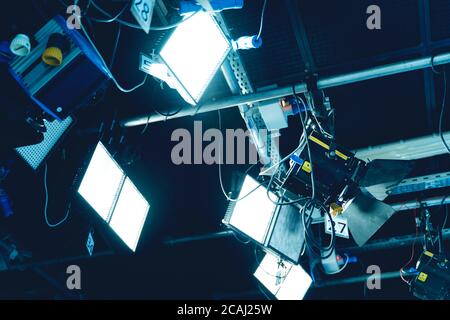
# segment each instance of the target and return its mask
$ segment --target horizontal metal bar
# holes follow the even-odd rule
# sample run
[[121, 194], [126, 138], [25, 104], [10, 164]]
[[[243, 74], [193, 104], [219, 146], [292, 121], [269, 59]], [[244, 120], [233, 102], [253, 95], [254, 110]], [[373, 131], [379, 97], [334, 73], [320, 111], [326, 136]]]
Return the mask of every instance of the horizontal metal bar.
[[[408, 160], [412, 160], [435, 156], [446, 153], [447, 151], [439, 135], [437, 134], [425, 136], [396, 142], [360, 149], [355, 151], [357, 158], [364, 160], [387, 159]], [[443, 134], [445, 140], [450, 144], [450, 131]]]
[[396, 186], [386, 191], [390, 195], [395, 195], [416, 192], [433, 189], [444, 188], [450, 186], [450, 171], [446, 171], [448, 172], [443, 172], [429, 175], [411, 178], [406, 179], [401, 182]]
[[435, 197], [421, 200], [420, 201], [414, 200], [401, 203], [391, 204], [392, 208], [397, 211], [400, 211], [416, 209], [422, 207], [430, 207], [435, 206], [446, 205], [450, 204], [450, 196], [446, 197], [438, 196], [439, 197]]
[[167, 245], [174, 245], [192, 242], [194, 241], [198, 241], [214, 239], [227, 237], [233, 235], [233, 231], [229, 230], [224, 230], [226, 231], [222, 231], [213, 233], [198, 235], [180, 238], [166, 240], [165, 243]]
[[1, 272], [15, 271], [19, 270], [22, 271], [28, 269], [35, 269], [35, 268], [51, 266], [65, 264], [78, 263], [86, 260], [104, 257], [115, 255], [118, 255], [113, 251], [108, 251], [103, 252], [95, 253], [91, 256], [87, 255], [65, 257], [40, 261], [33, 261], [21, 264], [12, 264], [8, 266], [8, 269], [0, 271]]
[[[171, 117], [165, 117], [158, 114], [154, 114], [132, 118], [130, 119], [121, 121], [121, 126], [130, 127], [144, 125], [148, 122], [149, 123], [164, 121], [171, 119], [189, 116], [193, 116], [199, 113], [203, 113], [225, 109], [245, 104], [252, 104], [257, 102], [264, 101], [287, 96], [292, 95], [293, 87], [287, 87], [271, 90], [258, 92], [240, 96], [232, 96], [228, 98], [209, 102], [197, 107], [188, 107], [184, 109], [177, 114]], [[306, 92], [306, 84], [302, 84], [295, 87], [298, 93]]]
[[[226, 230], [212, 233], [197, 235], [180, 238], [166, 240], [165, 243], [167, 245], [175, 245], [197, 241], [209, 240], [228, 237], [233, 235], [235, 233], [231, 230]], [[450, 197], [445, 198], [441, 197], [433, 197], [435, 198], [424, 199], [419, 202], [415, 201], [394, 204], [390, 205], [397, 211], [401, 211], [413, 209], [418, 208], [422, 206], [428, 206], [428, 207], [441, 205], [450, 204]], [[444, 234], [450, 238], [450, 229], [445, 229], [449, 232]], [[363, 247], [356, 247], [364, 249], [372, 243], [370, 242]], [[345, 249], [353, 250], [353, 247], [346, 248], [342, 248], [342, 250]], [[385, 239], [380, 241], [386, 241]]]
[[[165, 117], [158, 114], [153, 114], [122, 120], [121, 125], [127, 127], [137, 126], [162, 121], [169, 119], [176, 118], [229, 108], [245, 104], [251, 104], [292, 95], [293, 91], [293, 86], [289, 86], [271, 90], [253, 93], [241, 96], [234, 96], [201, 104], [195, 108], [185, 108], [177, 114], [171, 117]], [[450, 53], [445, 53], [432, 57], [427, 57], [400, 62], [341, 75], [331, 77], [319, 80], [317, 85], [319, 89], [325, 89], [368, 80], [431, 67], [432, 65], [440, 65], [450, 63]], [[306, 92], [307, 88], [305, 82], [294, 86], [297, 93], [301, 93]]]
[[[352, 246], [337, 248], [336, 251], [353, 254], [364, 252], [380, 250], [386, 250], [390, 249], [403, 247], [407, 246], [411, 246], [416, 239], [416, 234], [403, 236], [393, 237], [387, 239], [383, 239], [375, 240], [370, 241], [361, 247], [357, 246]], [[442, 230], [442, 240], [450, 240], [450, 228], [446, 229]]]
[[433, 58], [433, 64], [438, 65], [445, 64], [450, 62], [450, 52], [439, 56], [422, 58], [400, 62], [378, 67], [372, 68], [365, 70], [332, 77], [318, 81], [318, 88], [321, 89], [330, 88], [377, 78], [413, 71], [431, 67]]
[[[326, 281], [322, 281], [314, 283], [314, 287], [319, 288], [334, 286], [350, 284], [366, 282], [372, 274], [368, 274], [366, 275], [358, 276], [354, 277], [338, 279]], [[393, 279], [400, 277], [400, 272], [398, 271], [393, 271], [391, 272], [381, 273], [380, 275], [380, 279], [382, 280]]]

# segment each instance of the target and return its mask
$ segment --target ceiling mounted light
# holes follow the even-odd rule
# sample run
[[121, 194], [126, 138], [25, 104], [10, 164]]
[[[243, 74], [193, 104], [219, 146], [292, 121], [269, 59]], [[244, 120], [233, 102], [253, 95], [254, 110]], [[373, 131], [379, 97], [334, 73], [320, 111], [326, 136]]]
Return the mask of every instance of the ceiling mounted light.
[[136, 250], [137, 244], [149, 210], [150, 205], [115, 161], [103, 145], [99, 143], [96, 148], [81, 183], [79, 187], [78, 192], [86, 201], [132, 251]]
[[270, 191], [269, 195], [273, 202], [267, 197], [267, 191], [266, 187], [262, 186], [248, 174], [245, 178], [236, 201], [230, 201], [228, 209], [223, 221], [223, 223], [234, 231], [255, 241], [264, 248], [281, 256], [285, 260], [297, 264], [299, 260], [305, 241], [303, 225], [301, 222], [301, 216], [297, 207], [289, 205], [279, 206], [275, 205], [280, 199]]
[[167, 82], [169, 86], [177, 90], [184, 100], [190, 104], [195, 105], [199, 102], [202, 96], [205, 91], [231, 49], [231, 44], [214, 18], [206, 12], [200, 11], [187, 19], [176, 28], [162, 48], [158, 56], [152, 58], [151, 64], [159, 65], [158, 70], [160, 71], [162, 63], [165, 67], [164, 72], [165, 76], [161, 78], [161, 72], [153, 73], [147, 65], [146, 69], [141, 66], [141, 70], [161, 79]]
[[255, 272], [254, 275], [278, 300], [303, 300], [312, 283], [312, 279], [306, 271], [299, 265], [294, 265], [288, 262], [282, 260], [278, 257], [269, 253], [267, 253]]
[[[270, 227], [274, 217], [276, 206], [267, 196], [267, 190], [263, 187], [258, 187], [259, 183], [249, 176], [246, 176], [240, 191], [238, 199], [242, 199], [236, 202], [231, 202], [226, 216], [223, 221], [227, 225], [251, 238], [261, 244], [265, 244], [266, 240], [268, 237]], [[270, 193], [272, 198], [277, 198], [274, 194]]]

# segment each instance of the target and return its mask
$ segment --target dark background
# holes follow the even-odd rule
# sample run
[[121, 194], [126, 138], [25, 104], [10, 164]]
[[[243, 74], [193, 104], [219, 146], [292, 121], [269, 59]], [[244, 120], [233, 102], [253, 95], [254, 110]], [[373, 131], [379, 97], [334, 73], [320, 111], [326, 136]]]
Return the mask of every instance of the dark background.
[[[244, 245], [232, 237], [185, 244], [172, 247], [163, 244], [166, 239], [220, 231], [227, 203], [220, 189], [217, 167], [204, 165], [172, 165], [169, 153], [175, 143], [170, 141], [172, 131], [178, 128], [193, 130], [193, 120], [203, 121], [203, 129], [219, 127], [215, 112], [148, 125], [144, 133], [142, 127], [123, 129], [116, 126], [102, 138], [105, 144], [113, 138], [109, 148], [150, 203], [151, 207], [136, 253], [75, 260], [82, 268], [82, 298], [126, 298], [184, 299], [265, 298], [252, 275], [258, 265], [253, 244]], [[264, 23], [262, 49], [240, 52], [251, 81], [255, 89], [270, 85], [290, 85], [302, 82], [307, 72], [316, 72], [322, 77], [447, 51], [450, 47], [450, 1], [441, 0], [331, 1], [295, 1], [269, 0]], [[98, 140], [95, 131], [103, 121], [109, 128], [112, 121], [157, 110], [168, 112], [178, 109], [184, 102], [176, 93], [166, 87], [162, 91], [156, 81], [151, 79], [138, 91], [125, 95], [111, 85], [104, 97], [100, 97], [94, 106], [86, 107], [77, 114], [77, 123], [48, 160], [49, 216], [53, 222], [64, 216], [68, 200], [73, 201], [69, 220], [57, 229], [48, 229], [43, 218], [44, 197], [42, 168], [35, 173], [18, 159], [5, 185], [14, 203], [15, 216], [0, 220], [0, 228], [4, 233], [11, 234], [20, 246], [33, 253], [33, 261], [61, 261], [54, 264], [0, 273], [0, 298], [78, 298], [78, 293], [73, 294], [64, 289], [68, 262], [61, 262], [65, 257], [86, 256], [85, 243], [89, 229], [94, 228], [97, 253], [107, 249], [108, 232], [103, 234], [96, 215], [69, 189], [76, 172], [89, 157]], [[422, 70], [325, 90], [336, 110], [337, 139], [339, 143], [353, 149], [421, 136], [437, 132], [442, 95], [442, 76], [427, 74]], [[57, 13], [64, 14], [66, 8], [57, 0], [38, 0], [3, 3], [0, 15], [0, 40], [7, 39], [20, 32], [31, 35]], [[115, 76], [124, 87], [131, 87], [142, 80], [143, 74], [137, 70], [139, 53], [158, 49], [167, 32], [151, 32], [149, 36], [140, 31], [123, 27], [113, 69]], [[361, 284], [310, 290], [307, 297], [317, 299], [412, 299], [408, 286], [399, 279], [382, 281], [382, 291], [369, 291]], [[369, 264], [378, 264], [383, 271], [399, 270], [410, 258], [411, 247], [396, 250], [372, 252], [359, 256], [360, 263], [350, 265], [340, 277], [361, 274]], [[262, 0], [246, 0], [244, 9], [224, 12], [224, 17], [234, 37], [258, 33]], [[106, 61], [110, 60], [118, 25], [91, 22], [88, 29]], [[415, 233], [414, 212], [402, 212], [393, 217], [375, 237], [380, 238]], [[298, 49], [295, 31], [288, 12], [302, 17], [313, 60], [306, 62], [305, 54]], [[419, 175], [449, 170], [449, 161], [446, 155], [421, 161], [415, 173]], [[297, 119], [290, 119], [290, 127], [282, 132], [281, 151], [285, 155], [297, 144], [299, 125]], [[366, 29], [366, 7], [373, 4], [380, 5], [382, 12], [382, 29], [374, 31]], [[230, 95], [220, 71], [205, 94], [205, 99], [226, 97]], [[230, 109], [222, 112], [223, 128], [245, 128], [237, 109]], [[246, 170], [248, 166], [223, 166], [224, 186], [229, 189], [233, 172]], [[126, 1], [101, 1], [96, 2], [113, 14], [121, 9]], [[443, 219], [442, 208], [433, 208], [432, 213], [437, 222]], [[89, 16], [104, 18], [98, 11], [90, 7]], [[341, 240], [338, 245], [349, 245], [353, 241]], [[117, 142], [123, 134], [126, 140], [122, 145]], [[166, 1], [170, 8], [177, 1]], [[131, 21], [129, 12], [122, 17]], [[88, 1], [80, 1], [82, 9]], [[450, 129], [446, 120], [444, 131]], [[161, 23], [155, 16], [154, 25]]]

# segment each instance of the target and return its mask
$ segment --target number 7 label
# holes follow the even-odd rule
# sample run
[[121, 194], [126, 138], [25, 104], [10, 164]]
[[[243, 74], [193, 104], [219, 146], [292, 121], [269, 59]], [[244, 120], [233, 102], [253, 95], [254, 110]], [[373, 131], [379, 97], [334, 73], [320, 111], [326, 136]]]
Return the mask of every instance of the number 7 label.
[[328, 216], [326, 216], [325, 221], [325, 232], [329, 234], [333, 233], [332, 232], [332, 227], [334, 224], [335, 234], [335, 235], [344, 238], [349, 239], [349, 235], [347, 219], [346, 218], [342, 216], [338, 216], [334, 217], [332, 223], [330, 220]]

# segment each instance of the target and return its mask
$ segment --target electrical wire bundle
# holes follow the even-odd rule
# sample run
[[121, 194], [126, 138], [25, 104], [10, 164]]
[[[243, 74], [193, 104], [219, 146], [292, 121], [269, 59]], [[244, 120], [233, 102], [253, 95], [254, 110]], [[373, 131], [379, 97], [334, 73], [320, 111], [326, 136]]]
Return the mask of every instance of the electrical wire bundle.
[[[326, 215], [330, 221], [333, 221], [331, 215], [323, 203], [316, 199], [315, 198], [316, 193], [312, 158], [309, 143], [306, 124], [308, 122], [308, 113], [305, 120], [301, 112], [299, 112], [300, 121], [302, 122], [303, 132], [299, 146], [279, 163], [277, 170], [272, 176], [267, 189], [267, 195], [272, 202], [278, 206], [285, 205], [290, 205], [302, 202], [300, 213], [302, 220], [305, 236], [305, 246], [302, 255], [305, 251], [306, 247], [308, 247], [312, 253], [324, 259], [328, 258], [333, 254], [335, 246], [335, 231], [332, 227], [330, 242], [327, 246], [323, 246], [316, 238], [312, 231], [312, 223], [315, 210], [320, 210], [322, 214]], [[305, 147], [307, 148], [309, 161], [311, 166], [311, 196], [306, 196], [293, 200], [284, 201], [282, 196], [282, 200], [278, 202], [273, 201], [270, 197], [270, 191], [274, 178], [278, 173], [281, 163], [287, 160], [294, 154], [298, 152], [301, 153]], [[301, 102], [305, 110], [307, 110], [306, 104], [303, 99], [296, 94], [293, 88], [293, 93], [297, 103]], [[318, 123], [318, 119], [314, 117], [317, 123]]]
[[[322, 214], [327, 215], [331, 222], [333, 221], [331, 215], [323, 203], [316, 199], [315, 198], [316, 193], [314, 175], [313, 164], [306, 125], [308, 117], [306, 112], [306, 122], [301, 112], [299, 112], [300, 121], [302, 122], [303, 132], [299, 146], [294, 152], [290, 154], [288, 158], [301, 149], [302, 151], [306, 145], [308, 156], [311, 167], [311, 196], [300, 197], [299, 199], [278, 203], [273, 202], [278, 205], [287, 205], [297, 203], [304, 201], [304, 202], [300, 211], [305, 235], [305, 247], [303, 251], [304, 252], [307, 246], [313, 254], [317, 255], [324, 259], [328, 258], [333, 254], [335, 246], [335, 232], [334, 228], [331, 228], [331, 236], [329, 244], [327, 246], [323, 246], [316, 238], [312, 231], [311, 227], [315, 210], [320, 210]], [[293, 87], [293, 94], [297, 103], [302, 103], [304, 110], [308, 110], [306, 104], [302, 98], [297, 95]], [[272, 202], [272, 200], [269, 195], [270, 188], [275, 174], [274, 173], [269, 184], [267, 195]], [[314, 117], [319, 127], [318, 119]]]
[[415, 255], [415, 251], [416, 243], [418, 238], [419, 232], [418, 226], [416, 220], [417, 216], [417, 212], [418, 211], [414, 210], [414, 220], [416, 225], [415, 232], [415, 236], [412, 247], [411, 252], [411, 256], [407, 263], [400, 269], [400, 277], [402, 280], [403, 281], [409, 285], [410, 285], [410, 281], [407, 281], [404, 277], [404, 275], [408, 275], [408, 271], [407, 273], [404, 269], [405, 268], [412, 263]]
[[[266, 193], [269, 200], [277, 206], [291, 205], [300, 203], [301, 207], [300, 213], [302, 217], [302, 221], [305, 235], [305, 246], [302, 251], [302, 256], [306, 250], [307, 246], [312, 253], [319, 256], [323, 259], [330, 257], [334, 252], [336, 235], [334, 228], [332, 228], [330, 242], [324, 247], [313, 233], [312, 228], [313, 214], [316, 210], [320, 210], [321, 214], [327, 215], [328, 219], [333, 222], [331, 215], [323, 203], [316, 199], [315, 182], [314, 178], [313, 163], [309, 143], [306, 123], [310, 123], [307, 111], [304, 118], [301, 111], [299, 114], [303, 132], [298, 146], [294, 150], [281, 160], [260, 173], [263, 174], [275, 168], [276, 168], [272, 174], [269, 182], [266, 188]], [[311, 168], [311, 195], [307, 196], [302, 196], [293, 200], [286, 199], [284, 189], [278, 200], [271, 199], [271, 192], [277, 193], [282, 187], [283, 183], [273, 188], [276, 177], [279, 177], [283, 163], [290, 159], [292, 155], [302, 152], [306, 146]], [[227, 194], [223, 185], [220, 159], [219, 162], [219, 180], [222, 192], [229, 201], [237, 202], [247, 197], [263, 185], [259, 185], [242, 197], [233, 199]], [[293, 94], [297, 103], [301, 103], [306, 111], [307, 110], [306, 102], [296, 94], [294, 87]], [[218, 111], [219, 123], [219, 129], [222, 130], [220, 110]], [[313, 116], [320, 129], [317, 117]], [[221, 158], [220, 150], [219, 152], [219, 159]]]

